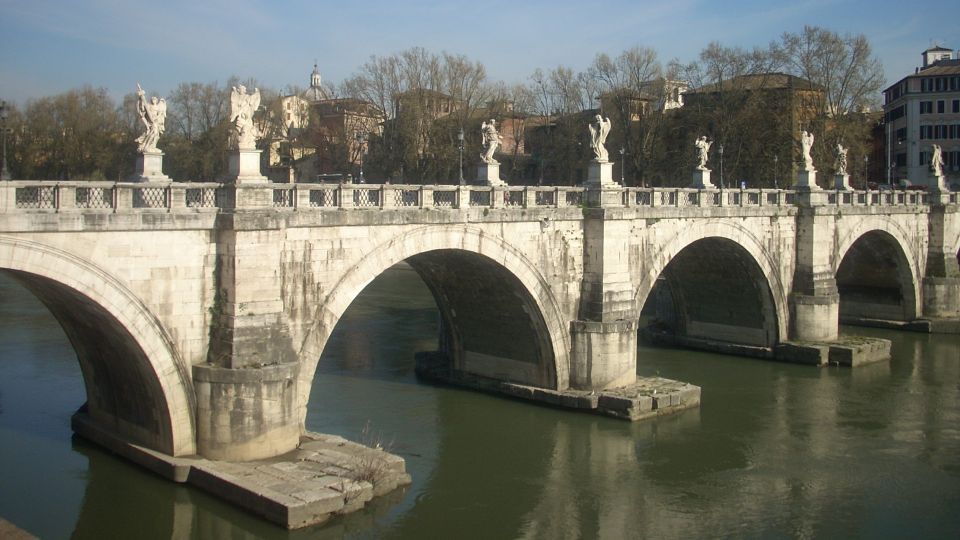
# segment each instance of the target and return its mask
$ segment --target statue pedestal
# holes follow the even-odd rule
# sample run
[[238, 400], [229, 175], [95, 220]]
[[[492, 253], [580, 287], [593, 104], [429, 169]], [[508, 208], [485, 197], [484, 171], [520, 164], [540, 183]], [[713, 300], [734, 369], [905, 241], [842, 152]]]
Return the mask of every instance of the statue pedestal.
[[260, 156], [262, 151], [254, 149], [236, 149], [229, 156], [229, 164], [227, 182], [233, 183], [237, 185], [252, 184], [261, 184], [269, 182], [268, 177], [261, 175], [260, 164]]
[[477, 181], [483, 185], [492, 186], [507, 186], [507, 183], [500, 179], [499, 172], [499, 163], [487, 163], [483, 162], [478, 165], [477, 174]]
[[796, 182], [794, 186], [793, 186], [795, 190], [801, 190], [817, 191], [822, 189], [816, 184], [816, 169], [806, 170], [801, 169], [797, 173]]
[[164, 154], [161, 150], [156, 152], [145, 152], [138, 154], [134, 173], [129, 180], [132, 182], [142, 182], [171, 181], [171, 179], [162, 173], [162, 159]]
[[711, 170], [707, 169], [696, 169], [693, 173], [691, 187], [698, 189], [716, 189], [716, 186], [711, 183]]
[[585, 184], [586, 192], [586, 203], [588, 207], [614, 207], [623, 206], [623, 190], [619, 183], [615, 182], [612, 175], [613, 163], [608, 161], [600, 162], [594, 160], [590, 162], [588, 170], [588, 178]]
[[588, 178], [586, 183], [586, 187], [591, 188], [621, 188], [620, 184], [613, 180], [613, 163], [609, 161], [599, 162], [595, 160], [590, 162], [588, 170]]
[[931, 173], [930, 176], [931, 180], [929, 183], [931, 191], [938, 192], [948, 192], [949, 188], [946, 182], [946, 176], [942, 175], [935, 175]]
[[853, 188], [849, 182], [850, 178], [848, 174], [835, 174], [835, 189], [838, 190], [845, 190], [843, 191], [853, 190]]

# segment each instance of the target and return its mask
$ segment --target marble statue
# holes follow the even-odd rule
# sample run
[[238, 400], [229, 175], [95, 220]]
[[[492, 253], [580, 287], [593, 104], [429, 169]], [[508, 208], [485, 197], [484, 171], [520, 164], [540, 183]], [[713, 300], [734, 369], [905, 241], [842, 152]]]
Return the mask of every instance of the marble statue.
[[148, 101], [143, 90], [138, 83], [137, 96], [137, 111], [146, 130], [136, 139], [139, 153], [155, 153], [159, 152], [156, 145], [165, 128], [165, 121], [167, 106], [164, 99], [154, 96]]
[[588, 125], [591, 138], [591, 146], [595, 155], [594, 161], [601, 162], [608, 162], [608, 153], [604, 145], [610, 130], [611, 124], [609, 118], [604, 119], [599, 113], [595, 118], [595, 122]]
[[943, 177], [943, 168], [944, 162], [940, 145], [934, 144], [932, 147], [932, 153], [930, 163], [930, 169], [934, 177]]
[[804, 165], [804, 170], [810, 171], [814, 171], [813, 159], [811, 155], [811, 152], [814, 141], [814, 136], [811, 132], [805, 131], [801, 131], [801, 137], [802, 153]]
[[495, 152], [499, 146], [502, 139], [496, 128], [494, 119], [490, 119], [489, 122], [483, 122], [481, 127], [484, 152], [481, 156], [481, 162], [493, 165], [500, 164], [493, 157]]
[[231, 121], [234, 127], [234, 142], [237, 149], [255, 149], [257, 133], [253, 121], [253, 114], [259, 108], [261, 99], [259, 90], [255, 88], [252, 94], [247, 94], [245, 86], [241, 85], [237, 87], [233, 87], [230, 100], [231, 110]]
[[708, 153], [714, 141], [708, 141], [707, 136], [700, 136], [695, 142], [695, 147], [697, 148], [698, 162], [697, 170], [705, 171], [709, 170], [706, 166], [708, 159]]
[[836, 175], [848, 175], [847, 169], [848, 165], [847, 159], [847, 155], [848, 149], [843, 146], [839, 141], [836, 147], [837, 158], [836, 159]]

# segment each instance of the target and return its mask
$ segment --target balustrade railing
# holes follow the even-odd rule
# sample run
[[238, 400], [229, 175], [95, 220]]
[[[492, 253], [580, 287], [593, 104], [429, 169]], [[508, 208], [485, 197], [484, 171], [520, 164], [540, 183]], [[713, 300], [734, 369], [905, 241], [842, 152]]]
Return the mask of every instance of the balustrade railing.
[[[827, 199], [829, 204], [839, 206], [921, 206], [929, 203], [929, 193], [925, 191], [911, 190], [894, 190], [872, 191], [848, 190], [827, 191]], [[950, 196], [957, 195], [951, 192]]]
[[[335, 184], [271, 184], [238, 186], [244, 190], [270, 190], [263, 203], [277, 210], [338, 209], [453, 209], [473, 207], [486, 208], [558, 208], [582, 206], [585, 201], [585, 188], [561, 186], [496, 186]], [[122, 183], [100, 182], [13, 181], [0, 183], [0, 212], [56, 212], [74, 210], [114, 212], [123, 211], [216, 211], [224, 206], [223, 185], [216, 183]], [[622, 188], [621, 199], [623, 206], [655, 208], [660, 207], [683, 208], [789, 206], [796, 203], [798, 193], [789, 190], [745, 189], [703, 190], [684, 188], [631, 188]], [[922, 206], [934, 201], [949, 204], [960, 204], [960, 193], [952, 192], [935, 196], [927, 192], [909, 190], [853, 191], [823, 190], [822, 201], [834, 206]]]

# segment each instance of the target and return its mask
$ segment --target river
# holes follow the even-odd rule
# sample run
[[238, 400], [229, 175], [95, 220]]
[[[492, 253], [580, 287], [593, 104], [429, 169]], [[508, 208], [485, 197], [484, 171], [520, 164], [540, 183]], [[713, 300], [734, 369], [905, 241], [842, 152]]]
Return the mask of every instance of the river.
[[438, 314], [430, 294], [411, 269], [393, 268], [372, 283], [345, 312], [320, 361], [309, 405], [307, 428], [352, 438], [375, 437], [405, 459], [414, 484], [355, 513], [316, 528], [288, 532], [246, 514], [199, 491], [161, 479], [72, 436], [68, 419], [86, 397], [73, 350], [48, 310], [2, 272], [0, 278], [0, 517], [41, 538], [544, 538], [596, 538], [731, 537], [956, 538], [960, 533], [960, 336], [927, 335], [847, 327], [842, 332], [892, 339], [892, 360], [856, 368], [817, 368], [675, 349], [639, 348], [639, 371], [702, 385], [702, 408], [646, 422], [630, 423], [420, 382], [413, 375], [413, 352], [435, 348]]

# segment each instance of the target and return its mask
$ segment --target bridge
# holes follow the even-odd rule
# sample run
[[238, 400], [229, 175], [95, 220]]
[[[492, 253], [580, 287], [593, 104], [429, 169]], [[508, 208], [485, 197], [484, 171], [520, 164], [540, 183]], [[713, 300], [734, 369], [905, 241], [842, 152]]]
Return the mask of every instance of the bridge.
[[47, 305], [76, 349], [88, 394], [87, 415], [100, 429], [169, 456], [199, 455], [216, 460], [248, 460], [278, 455], [295, 448], [304, 429], [307, 401], [318, 360], [339, 318], [364, 287], [389, 267], [404, 261], [417, 271], [433, 294], [441, 315], [440, 353], [456, 372], [551, 390], [601, 390], [632, 384], [637, 372], [637, 336], [642, 313], [658, 307], [658, 326], [681, 343], [772, 357], [787, 342], [829, 343], [838, 339], [839, 321], [882, 320], [928, 328], [960, 318], [960, 194], [901, 191], [754, 190], [374, 185], [42, 182], [17, 181], [0, 183], [0, 269], [16, 278]]

